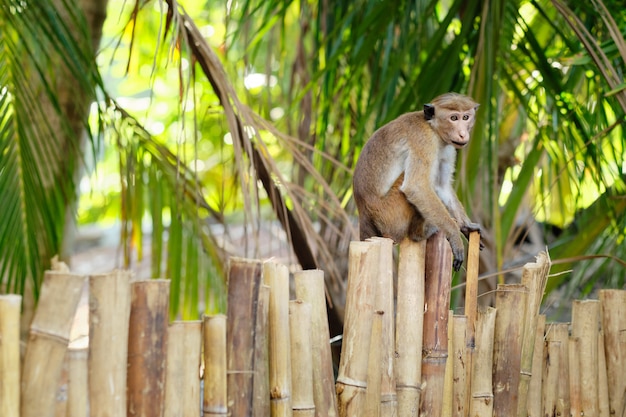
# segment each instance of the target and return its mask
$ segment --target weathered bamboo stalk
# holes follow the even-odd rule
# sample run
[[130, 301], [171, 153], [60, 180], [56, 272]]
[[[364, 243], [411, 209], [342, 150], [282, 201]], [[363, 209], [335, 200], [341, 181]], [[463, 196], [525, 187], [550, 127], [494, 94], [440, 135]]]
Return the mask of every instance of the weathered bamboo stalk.
[[294, 274], [296, 297], [311, 305], [312, 312], [311, 325], [311, 340], [313, 375], [313, 383], [316, 417], [337, 417], [337, 411], [336, 394], [334, 386], [334, 375], [331, 350], [329, 341], [330, 337], [326, 307], [325, 294], [324, 272], [320, 270], [310, 270], [306, 271], [299, 271]]
[[87, 417], [89, 408], [88, 405], [88, 350], [87, 346], [79, 346], [78, 348], [70, 347], [68, 351], [69, 365], [68, 363], [69, 371], [68, 382], [67, 417]]
[[204, 358], [204, 374], [203, 417], [224, 417], [228, 415], [227, 396], [227, 383], [226, 326], [226, 315], [217, 315], [215, 316], [205, 316], [203, 320]]
[[609, 391], [609, 400], [610, 414], [620, 416], [626, 409], [626, 359], [626, 290], [599, 290], [599, 298], [601, 303], [602, 325], [604, 333], [604, 348], [607, 365], [607, 380]]
[[569, 415], [570, 409], [570, 384], [569, 380], [570, 376], [569, 367], [569, 323], [551, 323], [546, 330], [546, 341], [560, 341], [558, 390], [558, 394], [556, 408], [556, 413], [562, 416]]
[[400, 243], [399, 265], [398, 270], [396, 328], [396, 364], [395, 368], [398, 409], [398, 417], [417, 417], [419, 410], [421, 379], [421, 365], [423, 340], [425, 259], [426, 241], [416, 242], [406, 239]]
[[494, 417], [508, 417], [517, 415], [519, 397], [518, 392], [520, 377], [521, 350], [523, 342], [528, 292], [527, 287], [521, 284], [504, 284], [498, 286], [496, 294], [496, 308], [498, 312], [495, 325], [494, 342], [494, 371], [493, 375], [494, 397]]
[[475, 335], [477, 310], [479, 262], [480, 242], [480, 232], [474, 231], [469, 234], [467, 265], [466, 275], [465, 298], [464, 312], [467, 319], [466, 344], [467, 348], [467, 354], [465, 370], [466, 371], [465, 380], [466, 386], [465, 390], [466, 396], [466, 402], [464, 409], [469, 411], [470, 407], [471, 397], [470, 393], [472, 392], [471, 386], [473, 365], [475, 346]]
[[427, 388], [421, 393], [420, 410], [420, 416], [438, 416], [442, 414], [446, 364], [448, 357], [448, 318], [449, 314], [452, 255], [449, 243], [442, 233], [438, 232], [427, 241], [425, 268], [425, 303], [424, 326], [422, 368], [422, 382]]
[[487, 307], [479, 310], [477, 315], [475, 332], [476, 344], [472, 366], [472, 371], [470, 412], [470, 416], [475, 417], [491, 417], [493, 413], [493, 391], [492, 378], [494, 337], [496, 316], [496, 308]]
[[261, 383], [256, 378], [254, 366], [257, 323], [258, 317], [258, 303], [262, 280], [262, 265], [259, 261], [239, 258], [230, 258], [228, 286], [227, 355], [227, 373], [228, 414], [234, 416], [253, 416], [255, 399], [253, 393], [255, 383]]
[[524, 265], [522, 275], [521, 284], [528, 288], [526, 315], [523, 322], [524, 326], [522, 338], [521, 356], [520, 363], [520, 376], [518, 392], [519, 397], [517, 415], [527, 415], [527, 400], [529, 385], [532, 374], [533, 353], [535, 344], [535, 338], [537, 322], [541, 303], [547, 282], [547, 279], [551, 264], [549, 257], [546, 252], [541, 252], [537, 255], [535, 263], [528, 263]]
[[577, 337], [570, 337], [568, 340], [568, 352], [570, 376], [569, 377], [570, 403], [570, 416], [582, 416], [582, 404], [580, 364], [581, 360], [580, 353], [580, 339]]
[[311, 340], [313, 336], [311, 332], [312, 305], [301, 300], [294, 300], [289, 302], [289, 315], [291, 359], [292, 385], [293, 392], [292, 405], [294, 417], [314, 417], [316, 414], [314, 398], [312, 348]]
[[454, 314], [453, 310], [449, 310], [448, 319], [448, 347], [447, 345], [448, 356], [446, 363], [444, 377], [444, 386], [442, 400], [441, 417], [452, 417], [453, 402], [454, 400], [453, 395], [454, 387], [453, 389], [454, 382], [453, 378], [454, 366], [454, 322], [453, 318]]
[[0, 403], [0, 415], [7, 417], [20, 417], [20, 411], [20, 313], [22, 297], [18, 295], [10, 294], [6, 295], [0, 295]]
[[269, 315], [269, 376], [271, 416], [279, 417], [292, 414], [291, 394], [292, 390], [291, 379], [290, 335], [289, 298], [289, 272], [287, 266], [269, 261], [264, 263], [263, 277], [265, 284], [270, 286]]
[[168, 331], [167, 361], [164, 412], [164, 417], [174, 417], [195, 416], [199, 415], [200, 393], [200, 375], [202, 339], [202, 321], [177, 321], [170, 324]]
[[560, 341], [546, 341], [543, 348], [544, 358], [542, 392], [541, 402], [542, 406], [542, 416], [553, 417], [557, 416], [556, 411], [558, 399], [558, 382], [559, 374], [560, 352]]
[[[266, 285], [260, 285], [256, 317], [257, 315], [254, 344], [254, 368], [255, 382], [253, 388], [253, 395], [254, 401], [253, 406], [253, 416], [268, 416], [271, 414], [270, 393], [269, 376], [270, 372], [269, 367], [269, 319], [270, 287]], [[288, 341], [283, 342], [288, 344]]]
[[598, 332], [598, 393], [599, 415], [601, 417], [610, 417], [609, 392], [607, 370], [607, 366], [604, 343], [604, 333], [602, 330]]
[[[535, 346], [533, 351], [532, 372], [529, 384], [529, 388], [527, 398], [527, 412], [528, 417], [542, 417], [542, 386], [544, 355], [544, 336], [546, 319], [545, 315], [539, 315], [538, 317], [534, 339]], [[559, 372], [562, 367], [559, 365]], [[562, 359], [559, 363], [562, 364]], [[564, 356], [558, 355], [562, 358]]]
[[464, 417], [469, 415], [468, 400], [469, 393], [467, 389], [469, 385], [466, 380], [467, 377], [471, 377], [471, 373], [466, 368], [471, 365], [469, 360], [470, 354], [470, 349], [467, 344], [468, 322], [467, 316], [454, 315], [452, 319], [452, 342], [453, 348], [452, 352], [453, 380], [452, 405], [452, 416], [457, 417]]
[[29, 339], [25, 354], [21, 385], [21, 417], [43, 417], [53, 415], [55, 410], [55, 397], [57, 385], [61, 372], [69, 340], [70, 331], [85, 280], [84, 276], [71, 274], [66, 271], [46, 271], [41, 289], [39, 303], [30, 327]]
[[344, 331], [340, 364], [336, 386], [337, 388], [339, 416], [357, 416], [362, 414], [365, 403], [367, 371], [375, 298], [375, 294], [379, 264], [381, 246], [379, 242], [362, 242], [354, 241], [350, 243], [348, 277], [344, 323]]
[[598, 395], [598, 337], [600, 314], [600, 303], [596, 300], [574, 300], [572, 306], [572, 326], [571, 335], [579, 340], [579, 352], [580, 358], [579, 367], [580, 371], [581, 403], [582, 408], [581, 412], [586, 416], [597, 416], [599, 412]]
[[131, 273], [126, 271], [117, 270], [107, 274], [89, 276], [89, 327], [88, 386], [90, 410], [91, 417], [111, 417], [122, 416], [126, 413], [127, 405], [127, 368], [130, 312], [131, 304], [131, 289], [130, 285]]
[[373, 316], [373, 320], [369, 350], [368, 367], [366, 385], [366, 395], [364, 408], [361, 415], [365, 417], [378, 417], [381, 413], [381, 398], [382, 366], [382, 343], [383, 321], [384, 311], [376, 310]]

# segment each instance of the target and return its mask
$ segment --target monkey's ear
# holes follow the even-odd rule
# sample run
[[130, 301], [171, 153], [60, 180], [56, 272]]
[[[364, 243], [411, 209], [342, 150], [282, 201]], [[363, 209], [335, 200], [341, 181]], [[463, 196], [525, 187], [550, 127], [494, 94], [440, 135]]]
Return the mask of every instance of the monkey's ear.
[[435, 109], [434, 105], [430, 104], [425, 104], [424, 107], [424, 113], [426, 120], [430, 120], [434, 117], [435, 113]]

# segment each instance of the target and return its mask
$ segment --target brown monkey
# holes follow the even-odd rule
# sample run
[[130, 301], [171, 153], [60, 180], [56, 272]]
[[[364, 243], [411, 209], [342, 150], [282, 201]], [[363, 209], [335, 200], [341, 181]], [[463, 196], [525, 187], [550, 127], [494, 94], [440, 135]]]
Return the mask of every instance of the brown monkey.
[[464, 147], [469, 141], [478, 105], [469, 97], [455, 93], [448, 93], [437, 97], [421, 111], [404, 114], [377, 130], [363, 148], [355, 168], [353, 182], [354, 197], [359, 213], [360, 240], [375, 236], [391, 237], [398, 244], [405, 236], [416, 241], [426, 239], [439, 230], [443, 232], [450, 243], [454, 259], [453, 268], [459, 271], [464, 259], [464, 249], [459, 231], [468, 236], [470, 231], [480, 231], [480, 225], [471, 222], [453, 190], [452, 184], [457, 150]]

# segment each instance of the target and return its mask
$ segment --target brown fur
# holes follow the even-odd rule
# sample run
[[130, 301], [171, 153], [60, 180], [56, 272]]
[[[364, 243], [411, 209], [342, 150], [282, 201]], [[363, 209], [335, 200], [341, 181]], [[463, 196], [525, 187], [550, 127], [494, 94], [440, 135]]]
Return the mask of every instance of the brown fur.
[[421, 111], [404, 114], [377, 130], [363, 148], [355, 168], [353, 182], [354, 195], [359, 213], [360, 236], [362, 240], [375, 236], [389, 237], [398, 243], [406, 237], [417, 241], [428, 238], [440, 229], [450, 242], [454, 258], [454, 269], [459, 270], [464, 258], [464, 250], [459, 231], [467, 235], [471, 231], [481, 229], [478, 224], [470, 222], [452, 187], [457, 149], [464, 147], [469, 141], [478, 105], [469, 97], [454, 93], [447, 93], [436, 98]]

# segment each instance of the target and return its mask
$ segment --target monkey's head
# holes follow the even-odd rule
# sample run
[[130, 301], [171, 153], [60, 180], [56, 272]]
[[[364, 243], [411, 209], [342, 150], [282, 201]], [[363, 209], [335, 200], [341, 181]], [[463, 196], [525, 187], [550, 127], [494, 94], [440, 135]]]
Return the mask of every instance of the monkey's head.
[[454, 146], [457, 150], [463, 147], [470, 141], [470, 134], [474, 124], [476, 111], [480, 104], [473, 101], [470, 97], [456, 93], [447, 93], [437, 97], [430, 103], [424, 105], [424, 115], [426, 119], [444, 143]]

